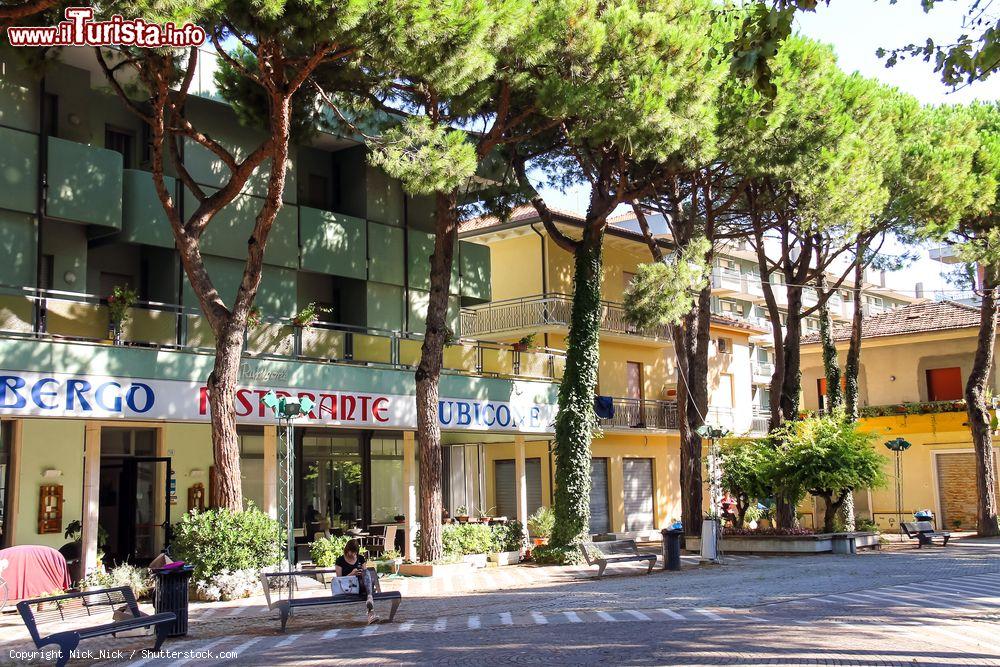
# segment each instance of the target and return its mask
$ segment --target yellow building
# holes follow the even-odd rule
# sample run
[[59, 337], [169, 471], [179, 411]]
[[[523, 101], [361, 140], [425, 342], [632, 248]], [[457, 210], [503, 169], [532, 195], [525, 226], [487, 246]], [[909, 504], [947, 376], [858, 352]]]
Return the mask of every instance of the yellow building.
[[[601, 419], [602, 437], [595, 438], [592, 448], [591, 532], [646, 536], [680, 518], [679, 469], [679, 442], [676, 427], [676, 395], [678, 380], [674, 352], [667, 327], [641, 331], [627, 323], [621, 299], [639, 264], [650, 262], [649, 250], [640, 234], [613, 224], [605, 237], [602, 291], [604, 302], [597, 395], [612, 399], [614, 417]], [[519, 208], [506, 223], [489, 217], [465, 222], [461, 229], [460, 238], [490, 247], [492, 301], [462, 310], [462, 332], [473, 337], [513, 343], [532, 336], [531, 344], [540, 350], [565, 351], [573, 289], [573, 257], [550, 239], [532, 207]], [[759, 430], [766, 424], [753, 413], [750, 337], [764, 330], [737, 318], [713, 316], [710, 367], [710, 421], [740, 434]], [[502, 515], [511, 501], [514, 485], [510, 471], [514, 445], [500, 445], [486, 448], [486, 499]], [[551, 504], [553, 471], [550, 439], [527, 442], [529, 514], [538, 506]], [[581, 218], [571, 213], [557, 212], [558, 225], [566, 234], [580, 236]]]
[[[980, 315], [977, 308], [958, 303], [925, 301], [864, 319], [861, 364], [859, 379], [863, 427], [879, 434], [881, 444], [900, 436], [913, 445], [901, 455], [902, 508], [897, 513], [895, 466], [892, 452], [882, 450], [891, 459], [886, 470], [890, 482], [886, 487], [856, 494], [859, 516], [871, 518], [884, 530], [898, 530], [899, 514], [903, 521], [912, 520], [912, 513], [923, 508], [933, 511], [939, 528], [973, 530], [976, 522], [975, 459], [963, 400], [963, 390], [973, 363]], [[819, 339], [814, 335], [805, 337], [802, 352], [803, 407], [808, 410], [822, 409], [825, 396], [825, 383]], [[833, 329], [842, 362], [848, 346], [848, 329]], [[997, 374], [994, 366], [990, 385], [996, 395]]]

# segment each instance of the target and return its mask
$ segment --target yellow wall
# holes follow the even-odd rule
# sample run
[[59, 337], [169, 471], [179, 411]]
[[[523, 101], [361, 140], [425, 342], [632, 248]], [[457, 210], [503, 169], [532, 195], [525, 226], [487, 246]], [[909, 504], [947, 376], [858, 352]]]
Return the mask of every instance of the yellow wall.
[[[884, 405], [928, 400], [925, 371], [930, 368], [952, 367], [957, 366], [961, 368], [963, 384], [969, 376], [976, 348], [975, 330], [953, 330], [913, 336], [895, 336], [865, 340], [862, 347], [860, 380], [862, 405]], [[823, 376], [821, 352], [818, 345], [803, 346], [802, 381], [805, 409], [818, 409], [817, 379]], [[846, 354], [846, 346], [840, 344], [842, 364]], [[998, 373], [994, 371], [994, 390]]]
[[496, 301], [543, 294], [545, 290], [542, 284], [542, 241], [535, 233], [490, 243], [492, 300]]
[[[646, 435], [607, 434], [604, 438], [594, 440], [592, 444], [592, 455], [596, 458], [608, 458], [609, 503], [611, 527], [614, 532], [623, 532], [625, 528], [623, 483], [623, 458], [652, 458], [654, 475], [654, 527], [659, 529], [680, 518], [679, 471], [679, 443], [676, 436], [666, 434]], [[514, 458], [514, 444], [486, 444], [485, 449], [486, 468], [484, 472], [487, 506], [495, 506], [496, 498], [494, 462], [498, 460], [509, 460]], [[550, 506], [552, 494], [551, 482], [553, 471], [549, 464], [548, 441], [527, 441], [525, 448], [525, 458], [540, 458], [542, 466], [542, 498], [544, 506]]]
[[[188, 488], [197, 483], [203, 484], [207, 495], [209, 488], [209, 469], [213, 462], [211, 438], [211, 428], [209, 424], [194, 424], [169, 423], [162, 424], [165, 455], [171, 457], [171, 466], [175, 474], [177, 503], [170, 507], [170, 522], [177, 522], [187, 510]], [[191, 474], [193, 470], [202, 470], [201, 476]]]
[[[58, 548], [67, 542], [62, 532], [40, 535], [37, 531], [39, 496], [39, 487], [44, 484], [59, 484], [63, 486], [63, 530], [72, 521], [81, 519], [84, 439], [85, 422], [81, 420], [35, 419], [24, 419], [22, 423], [22, 436], [18, 469], [19, 478], [18, 491], [18, 509], [13, 535], [14, 543], [42, 545]], [[43, 478], [44, 469], [62, 470], [62, 476], [53, 478]]]

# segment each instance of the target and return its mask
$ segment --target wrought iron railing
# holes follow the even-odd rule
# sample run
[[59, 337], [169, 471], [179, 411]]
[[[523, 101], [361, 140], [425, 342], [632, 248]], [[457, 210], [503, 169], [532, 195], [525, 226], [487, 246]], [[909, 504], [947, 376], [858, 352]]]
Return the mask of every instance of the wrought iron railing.
[[598, 422], [604, 429], [649, 429], [664, 430], [677, 428], [677, 405], [675, 401], [647, 400], [616, 397], [612, 399], [615, 415], [611, 418], [599, 418]]
[[[0, 285], [0, 337], [40, 339], [160, 349], [206, 352], [214, 350], [214, 335], [207, 321], [197, 309], [174, 304], [140, 301], [128, 309], [128, 316], [117, 335], [110, 326], [106, 299], [89, 294]], [[264, 316], [258, 325], [248, 330], [244, 345], [244, 357], [261, 359], [316, 361], [410, 368], [419, 362], [423, 336], [419, 334], [334, 323], [318, 322], [308, 327], [294, 326], [291, 319]], [[565, 352], [544, 348], [523, 349], [510, 344], [461, 338], [444, 349], [444, 366], [446, 370], [465, 374], [547, 380], [560, 380], [565, 364]]]
[[[543, 327], [569, 327], [572, 313], [572, 296], [557, 293], [531, 296], [494, 302], [462, 310], [461, 319], [462, 332], [472, 336], [477, 336], [516, 331], [529, 331]], [[616, 302], [602, 301], [601, 330], [611, 333], [669, 340], [669, 329], [665, 326], [646, 328], [637, 327], [629, 323], [623, 305]]]

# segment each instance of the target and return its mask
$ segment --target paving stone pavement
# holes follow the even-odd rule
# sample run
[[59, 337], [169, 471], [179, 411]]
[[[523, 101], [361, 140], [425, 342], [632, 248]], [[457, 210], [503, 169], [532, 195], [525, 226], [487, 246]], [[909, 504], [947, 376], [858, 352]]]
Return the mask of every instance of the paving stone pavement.
[[918, 550], [907, 545], [857, 556], [729, 557], [722, 566], [687, 567], [680, 573], [637, 574], [645, 567], [621, 567], [598, 582], [586, 568], [510, 568], [476, 575], [476, 581], [443, 586], [434, 581], [409, 579], [386, 584], [407, 587], [395, 623], [364, 626], [361, 610], [310, 610], [292, 617], [287, 635], [279, 634], [276, 619], [253, 600], [245, 604], [204, 606], [192, 612], [191, 636], [166, 643], [171, 655], [145, 658], [140, 650], [150, 643], [125, 640], [103, 644], [138, 651], [126, 661], [129, 665], [236, 664], [494, 664], [857, 664], [1000, 665], [1000, 542], [964, 541], [944, 548]]

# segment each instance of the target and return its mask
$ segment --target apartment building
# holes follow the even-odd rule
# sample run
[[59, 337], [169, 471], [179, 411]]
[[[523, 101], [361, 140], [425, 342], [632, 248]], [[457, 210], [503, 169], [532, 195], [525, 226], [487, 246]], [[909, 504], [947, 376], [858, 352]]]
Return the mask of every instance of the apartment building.
[[[939, 529], [974, 530], [976, 522], [976, 475], [973, 448], [963, 394], [973, 362], [980, 318], [978, 308], [951, 301], [924, 301], [864, 319], [859, 379], [862, 427], [878, 434], [878, 449], [889, 458], [886, 467], [888, 486], [854, 494], [859, 516], [872, 519], [884, 530], [898, 530], [899, 521], [911, 521], [913, 512], [926, 508], [934, 512]], [[803, 407], [808, 410], [820, 410], [825, 394], [821, 347], [813, 334], [802, 348]], [[900, 436], [913, 445], [901, 454], [901, 476], [896, 478], [893, 454], [881, 445]], [[845, 354], [849, 335], [845, 328], [834, 328], [838, 348]], [[990, 381], [994, 396], [999, 388], [995, 366]], [[903, 493], [901, 508], [896, 503], [896, 482]]]
[[[771, 398], [769, 386], [774, 369], [775, 351], [774, 339], [767, 310], [756, 253], [746, 243], [730, 242], [717, 249], [710, 277], [712, 288], [711, 307], [713, 314], [748, 323], [765, 331], [750, 338], [753, 410], [758, 419], [765, 419], [769, 412]], [[864, 317], [868, 318], [921, 300], [922, 295], [915, 294], [911, 296], [885, 287], [885, 272], [880, 272], [860, 286], [855, 286], [852, 280], [845, 281], [827, 303], [835, 324], [850, 322], [853, 316], [855, 298], [861, 298]], [[650, 228], [658, 238], [669, 244], [670, 234], [661, 215], [649, 212], [647, 216]], [[611, 226], [637, 232], [639, 228], [633, 213], [629, 211], [611, 218]], [[775, 286], [774, 295], [779, 307], [783, 312], [787, 304], [787, 291], [776, 286], [783, 285], [783, 276], [774, 274], [770, 279]], [[804, 319], [803, 328], [806, 335], [819, 331], [819, 319], [815, 315]], [[808, 287], [803, 293], [803, 308], [810, 308], [817, 303], [817, 291]]]
[[[213, 363], [213, 339], [179, 263], [172, 235], [152, 185], [147, 131], [108, 90], [90, 50], [69, 48], [38, 79], [30, 75], [10, 50], [0, 55], [0, 248], [0, 535], [3, 544], [63, 545], [66, 526], [82, 521], [86, 568], [96, 564], [98, 527], [109, 536], [100, 546], [109, 560], [147, 562], [170, 540], [169, 524], [210, 499], [213, 460], [204, 384]], [[297, 476], [294, 518], [306, 540], [304, 518], [311, 507], [333, 525], [392, 523], [402, 515], [404, 531], [412, 537], [417, 517], [414, 378], [426, 312], [433, 224], [432, 200], [405, 196], [400, 184], [369, 165], [363, 144], [324, 131], [291, 149], [285, 200], [268, 243], [259, 295], [262, 323], [248, 332], [237, 403], [245, 497], [274, 514], [277, 428], [260, 399], [270, 388], [310, 395], [319, 405], [296, 429]], [[558, 351], [521, 351], [508, 344], [464, 338], [446, 349], [441, 391], [447, 507], [485, 513], [486, 463], [502, 443], [512, 483], [524, 488], [526, 442], [543, 451], [550, 440], [563, 357]], [[262, 200], [264, 171], [209, 226], [202, 245], [211, 277], [226, 300], [232, 298], [241, 275], [246, 240]], [[260, 132], [243, 126], [212, 89], [212, 57], [201, 58], [187, 110], [194, 123], [237, 152], [260, 141]], [[490, 248], [465, 239], [458, 244], [450, 301], [451, 327], [462, 336], [460, 310], [492, 299]], [[220, 187], [225, 169], [213, 155], [189, 143], [182, 148], [185, 167], [203, 188]], [[118, 342], [109, 335], [108, 297], [115, 287], [129, 287], [139, 294]], [[316, 326], [294, 327], [290, 319], [312, 302], [325, 308]], [[172, 177], [167, 182], [184, 208], [192, 205], [190, 194]], [[525, 520], [523, 494], [515, 494], [509, 514]]]
[[[667, 328], [639, 329], [628, 323], [622, 303], [623, 294], [640, 264], [649, 262], [649, 249], [640, 235], [617, 224], [608, 230], [603, 250], [602, 309], [598, 395], [614, 409], [598, 417], [602, 433], [592, 443], [591, 533], [642, 535], [680, 518], [679, 465], [676, 400], [679, 378], [671, 335]], [[462, 331], [477, 337], [514, 344], [522, 340], [542, 352], [561, 354], [566, 347], [573, 291], [573, 258], [549, 237], [531, 205], [516, 209], [506, 222], [489, 217], [468, 220], [460, 227], [460, 238], [488, 246], [491, 254], [491, 301], [462, 309]], [[738, 433], [766, 431], [766, 420], [754, 415], [752, 404], [753, 368], [751, 353], [753, 338], [766, 332], [757, 322], [720, 312], [712, 318], [709, 380], [711, 392], [707, 421]], [[550, 444], [529, 442], [528, 461], [539, 470], [528, 478], [529, 512], [537, 505], [549, 503], [552, 485]], [[487, 477], [487, 499], [506, 509], [504, 488], [512, 488], [496, 465], [493, 479]], [[577, 214], [556, 211], [557, 225], [569, 236], [579, 236], [583, 221]], [[512, 459], [510, 446], [493, 447], [488, 454]]]

